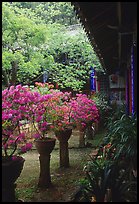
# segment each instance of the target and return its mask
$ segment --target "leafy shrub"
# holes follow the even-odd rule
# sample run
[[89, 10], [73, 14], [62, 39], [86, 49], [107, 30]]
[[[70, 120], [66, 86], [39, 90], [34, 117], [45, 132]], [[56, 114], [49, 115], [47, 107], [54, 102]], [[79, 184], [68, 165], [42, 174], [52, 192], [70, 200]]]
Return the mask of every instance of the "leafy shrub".
[[99, 109], [100, 119], [101, 126], [104, 127], [106, 126], [106, 122], [112, 110], [112, 109], [109, 104], [108, 98], [106, 94], [101, 92], [97, 92], [99, 93], [95, 93], [92, 97], [92, 98], [95, 102], [98, 109]]
[[120, 119], [118, 119], [109, 125], [108, 130], [108, 132], [105, 138], [106, 139], [105, 142], [108, 143], [108, 142], [112, 144], [111, 149], [114, 149], [115, 151], [114, 157], [113, 159], [119, 160], [123, 159], [127, 161], [127, 164], [132, 163], [134, 167], [136, 167], [137, 149], [137, 119], [136, 115], [132, 116], [131, 115], [127, 116], [126, 114], [123, 114]]

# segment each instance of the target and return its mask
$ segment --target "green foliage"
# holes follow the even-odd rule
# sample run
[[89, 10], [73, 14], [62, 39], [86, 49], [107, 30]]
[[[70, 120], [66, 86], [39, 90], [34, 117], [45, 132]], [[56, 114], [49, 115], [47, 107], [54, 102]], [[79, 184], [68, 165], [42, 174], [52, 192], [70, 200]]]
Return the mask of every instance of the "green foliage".
[[133, 174], [129, 176], [129, 170], [126, 165], [121, 165], [121, 161], [120, 160], [116, 161], [111, 159], [109, 160], [104, 156], [102, 150], [97, 156], [88, 161], [84, 169], [86, 175], [85, 179], [80, 181], [80, 185], [82, 186], [82, 194], [86, 200], [86, 202], [91, 202], [92, 199], [96, 202], [136, 202], [137, 198], [137, 181]]
[[44, 66], [46, 62], [47, 64], [48, 58], [45, 63], [45, 59], [43, 53], [42, 55], [42, 50], [41, 46], [46, 42], [47, 31], [46, 26], [42, 24], [38, 25], [32, 20], [23, 15], [23, 13], [16, 13], [16, 10], [13, 10], [11, 5], [7, 3], [3, 3], [3, 17], [2, 15], [3, 21], [2, 20], [3, 26], [2, 25], [3, 30], [3, 51], [2, 55], [3, 59], [2, 66], [3, 64], [3, 77], [6, 82], [7, 80], [7, 86], [13, 81], [12, 76], [14, 67], [12, 67], [12, 62], [16, 62], [18, 66], [18, 67], [15, 74], [16, 74], [17, 80], [16, 78], [16, 83], [27, 83], [40, 73], [43, 65]]
[[21, 8], [25, 8], [23, 9], [34, 11], [39, 18], [44, 21], [45, 25], [46, 24], [52, 23], [50, 24], [56, 23], [64, 25], [69, 25], [78, 23], [78, 21], [76, 17], [75, 13], [72, 6], [70, 2], [13, 2], [13, 5], [18, 7]]
[[64, 27], [63, 26], [61, 30], [58, 28], [52, 36], [51, 40], [49, 42], [51, 49], [51, 53], [52, 51], [55, 61], [55, 65], [54, 69], [48, 68], [49, 75], [53, 80], [53, 81], [57, 82], [60, 88], [70, 88], [73, 90], [82, 90], [88, 79], [90, 75], [90, 66], [94, 66], [97, 70], [101, 71], [102, 69], [95, 54], [84, 33], [80, 26], [77, 26], [76, 30], [72, 31], [69, 30]]
[[8, 86], [12, 83], [32, 84], [36, 81], [41, 80], [43, 74], [43, 70], [48, 72], [48, 79], [50, 83], [57, 82], [60, 89], [82, 90], [90, 75], [90, 66], [96, 67], [96, 70], [102, 70], [101, 66], [81, 26], [76, 25], [72, 27], [70, 25], [77, 23], [75, 14], [73, 9], [69, 2], [12, 2], [12, 5], [8, 2], [3, 2], [2, 25], [3, 37], [2, 41], [3, 49], [3, 69], [2, 67], [3, 84]]
[[120, 106], [114, 108], [115, 114], [111, 111], [110, 119], [107, 128], [108, 128], [104, 142], [100, 147], [98, 151], [98, 154], [89, 161], [87, 163], [85, 167], [86, 177], [85, 181], [82, 185], [82, 181], [81, 184], [83, 188], [82, 193], [86, 199], [86, 202], [137, 202], [137, 177], [136, 172], [137, 174], [137, 118], [136, 114], [132, 115], [126, 115], [124, 111], [124, 107], [118, 107]]
[[108, 96], [104, 93], [100, 92], [96, 93], [92, 96], [92, 98], [95, 102], [98, 108], [100, 116], [100, 126], [102, 126], [102, 128], [106, 127], [106, 124], [110, 115], [112, 111], [112, 109], [110, 105], [109, 104]]
[[128, 161], [128, 165], [130, 162], [136, 165], [137, 151], [137, 119], [136, 115], [132, 116], [131, 115], [127, 116], [126, 114], [123, 114], [120, 119], [115, 120], [113, 124], [109, 125], [109, 129], [107, 134], [106, 137], [106, 141], [109, 141], [112, 145], [111, 149], [112, 148], [115, 148], [115, 154], [114, 159], [118, 160], [124, 157], [125, 160]]

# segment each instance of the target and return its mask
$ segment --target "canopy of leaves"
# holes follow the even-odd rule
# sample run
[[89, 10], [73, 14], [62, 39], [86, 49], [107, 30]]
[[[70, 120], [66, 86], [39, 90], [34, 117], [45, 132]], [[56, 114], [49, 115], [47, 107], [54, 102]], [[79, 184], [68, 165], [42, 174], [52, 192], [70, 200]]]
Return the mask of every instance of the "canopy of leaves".
[[17, 73], [16, 71], [17, 77], [17, 82], [22, 82], [27, 83], [27, 79], [32, 78], [39, 74], [41, 70], [41, 66], [44, 66], [45, 62], [44, 56], [41, 52], [41, 46], [46, 42], [48, 34], [47, 33], [47, 29], [46, 25], [41, 24], [37, 25], [34, 21], [28, 18], [22, 14], [16, 14], [16, 13], [8, 3], [3, 3], [2, 24], [2, 34], [3, 32], [2, 39], [3, 51], [2, 55], [3, 59], [2, 61], [3, 71], [3, 76], [7, 78], [4, 80], [8, 82], [8, 84], [12, 82], [12, 73], [13, 71], [12, 62], [16, 62], [18, 66]]
[[[79, 21], [76, 17], [73, 7], [70, 2], [13, 2], [13, 6], [16, 6], [20, 8], [23, 8], [30, 11], [34, 11], [36, 13], [37, 19], [38, 17], [42, 20], [47, 24], [53, 23], [57, 23], [63, 25], [71, 25], [79, 23]], [[30, 15], [30, 12], [29, 11], [28, 16]]]
[[[54, 82], [58, 83], [60, 88], [70, 88], [73, 90], [81, 90], [89, 77], [90, 66], [96, 67], [96, 70], [102, 70], [101, 66], [89, 42], [83, 29], [79, 24], [75, 24], [77, 21], [75, 14], [71, 5], [67, 2], [14, 2], [11, 4], [3, 1], [2, 8], [3, 8], [2, 15], [2, 43], [3, 49], [2, 58], [3, 56], [2, 66], [3, 83], [7, 86], [13, 83], [33, 84], [36, 80], [42, 80], [43, 71], [47, 71], [48, 75], [48, 80], [53, 83]], [[13, 75], [15, 79], [14, 82]]]

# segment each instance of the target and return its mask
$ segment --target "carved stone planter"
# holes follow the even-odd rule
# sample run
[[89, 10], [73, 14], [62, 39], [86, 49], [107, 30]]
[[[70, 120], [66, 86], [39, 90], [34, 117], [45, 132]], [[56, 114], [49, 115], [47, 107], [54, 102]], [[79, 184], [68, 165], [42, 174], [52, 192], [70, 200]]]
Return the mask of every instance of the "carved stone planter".
[[13, 159], [12, 157], [2, 157], [2, 202], [16, 202], [15, 191], [16, 185], [15, 183], [17, 179], [20, 175], [23, 168], [24, 162], [26, 160], [22, 157], [21, 156], [17, 156], [17, 157]]
[[40, 174], [39, 178], [38, 187], [43, 188], [47, 187], [48, 188], [51, 184], [50, 167], [50, 159], [51, 155], [50, 155], [52, 151], [54, 148], [56, 139], [54, 138], [48, 138], [48, 137], [44, 139], [39, 139], [35, 140], [35, 144], [36, 148], [37, 149], [39, 154], [40, 154], [39, 158], [40, 164]]
[[56, 131], [55, 134], [58, 140], [59, 140], [60, 156], [60, 167], [69, 167], [69, 152], [68, 145], [68, 141], [72, 133], [72, 129], [66, 129], [62, 131]]

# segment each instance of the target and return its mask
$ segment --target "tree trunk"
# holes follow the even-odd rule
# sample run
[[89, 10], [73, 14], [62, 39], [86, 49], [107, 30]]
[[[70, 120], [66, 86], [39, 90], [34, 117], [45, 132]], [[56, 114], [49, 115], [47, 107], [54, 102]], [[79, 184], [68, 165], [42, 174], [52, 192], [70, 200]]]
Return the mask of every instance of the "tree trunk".
[[17, 81], [17, 74], [18, 66], [17, 61], [13, 61], [12, 63], [11, 61], [12, 69], [12, 73], [10, 85], [15, 85]]
[[2, 72], [4, 79], [4, 84], [7, 86], [5, 87], [9, 87], [9, 82], [8, 75], [5, 70], [2, 70]]

